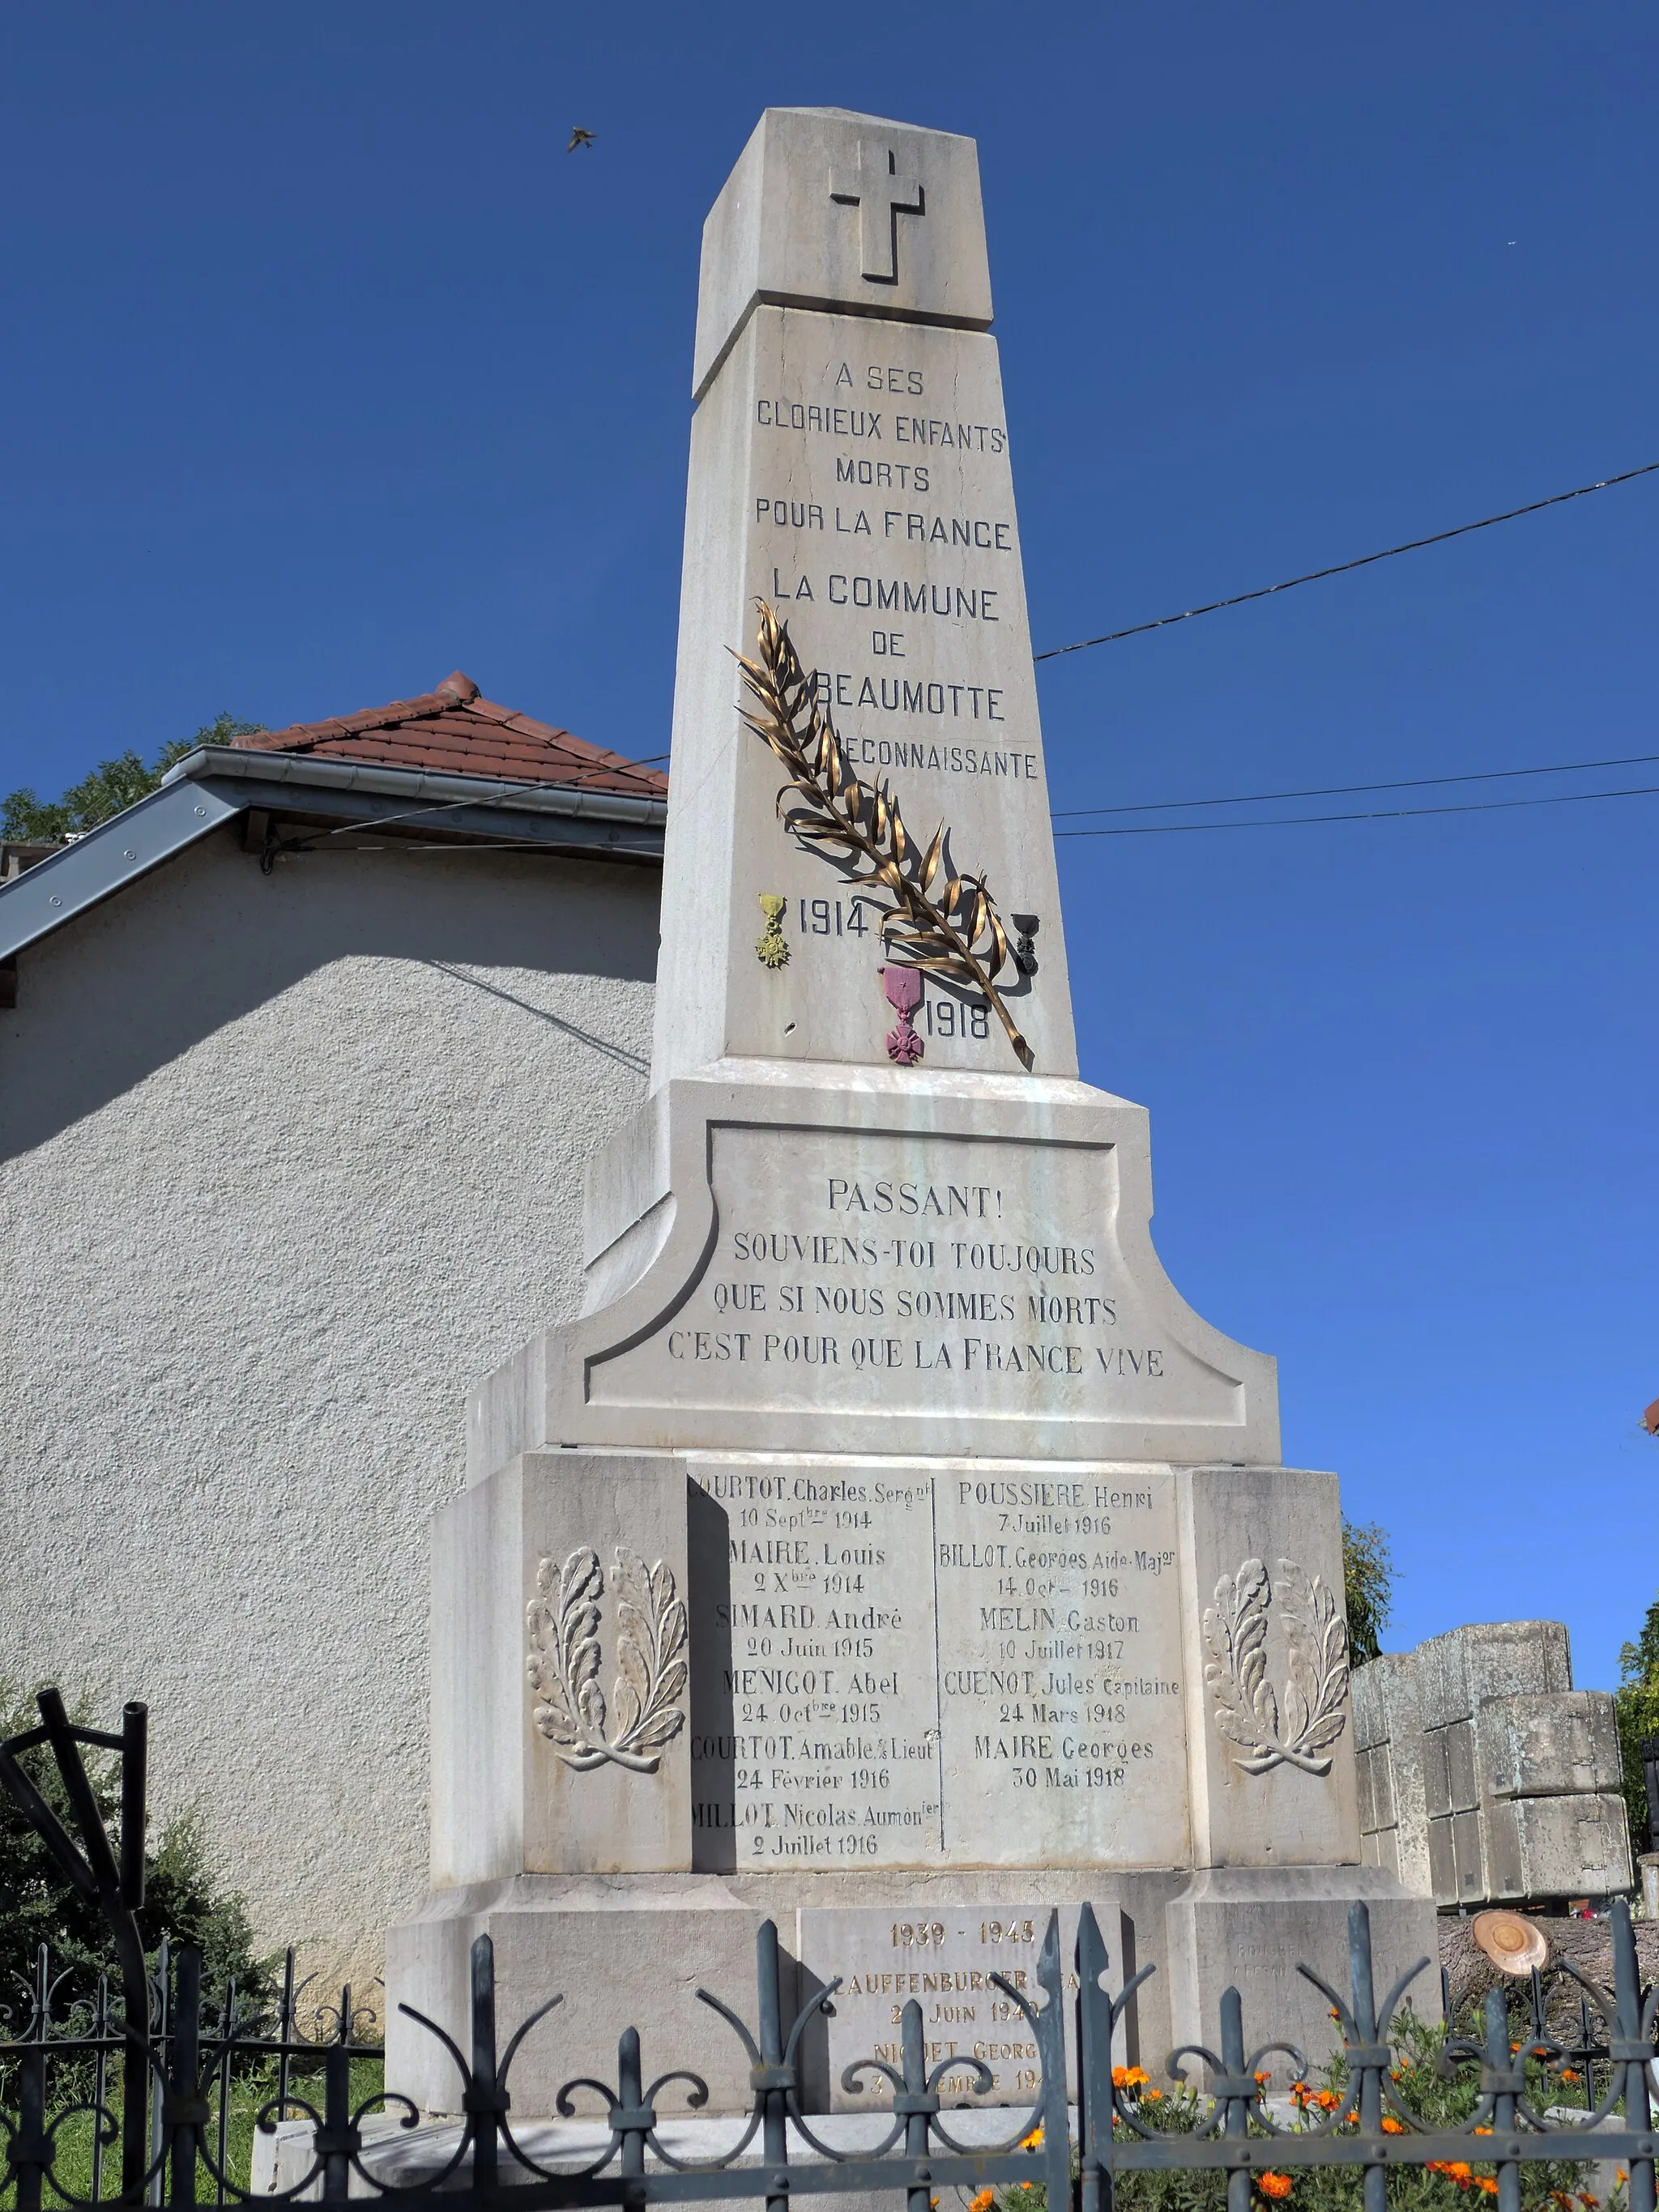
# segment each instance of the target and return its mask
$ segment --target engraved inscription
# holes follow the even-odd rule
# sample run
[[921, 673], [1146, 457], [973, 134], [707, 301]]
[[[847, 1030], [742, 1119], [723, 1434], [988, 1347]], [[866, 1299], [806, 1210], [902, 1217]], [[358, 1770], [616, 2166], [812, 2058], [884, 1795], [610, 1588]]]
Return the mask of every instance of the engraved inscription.
[[695, 1863], [701, 1868], [1070, 1863], [1176, 1864], [1186, 1849], [1184, 1706], [1180, 1692], [1173, 1481], [1168, 1468], [1049, 1477], [1012, 1471], [955, 1474], [860, 1462], [783, 1465], [693, 1462], [694, 1705], [691, 1745]]
[[[1112, 1234], [1116, 1186], [1112, 1149], [813, 1129], [722, 1127], [713, 1131], [712, 1172], [719, 1227], [702, 1276], [684, 1302], [644, 1340], [592, 1366], [587, 1387], [594, 1401], [863, 1408], [876, 1390], [883, 1412], [1237, 1422], [1242, 1387], [1171, 1339], [1130, 1280]], [[937, 1037], [948, 1001], [930, 988], [915, 1024]]]

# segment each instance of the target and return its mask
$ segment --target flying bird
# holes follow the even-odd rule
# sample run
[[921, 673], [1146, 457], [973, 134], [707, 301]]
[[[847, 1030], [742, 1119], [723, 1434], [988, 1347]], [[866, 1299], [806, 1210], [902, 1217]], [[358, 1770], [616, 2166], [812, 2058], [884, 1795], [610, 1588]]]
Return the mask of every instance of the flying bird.
[[591, 147], [595, 142], [595, 133], [580, 126], [573, 127], [570, 138], [566, 149], [568, 154], [580, 148]]

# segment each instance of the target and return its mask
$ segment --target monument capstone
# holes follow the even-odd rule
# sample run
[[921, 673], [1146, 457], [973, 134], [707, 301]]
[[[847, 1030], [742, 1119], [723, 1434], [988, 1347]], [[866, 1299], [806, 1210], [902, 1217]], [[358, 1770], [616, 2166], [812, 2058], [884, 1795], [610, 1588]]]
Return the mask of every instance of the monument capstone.
[[[1128, 2055], [1151, 2066], [1210, 2024], [1224, 1984], [1243, 1990], [1247, 2025], [1328, 2045], [1326, 2004], [1293, 1971], [1301, 1959], [1343, 1980], [1348, 1901], [1367, 1898], [1386, 1974], [1434, 1948], [1432, 1907], [1360, 1857], [1336, 1478], [1281, 1468], [1274, 1363], [1220, 1334], [1180, 1298], [1154, 1253], [1146, 1113], [1079, 1081], [974, 142], [837, 109], [766, 112], [708, 220], [702, 252], [653, 1091], [590, 1170], [584, 1314], [537, 1337], [471, 1401], [467, 1492], [439, 1516], [434, 1538], [432, 1897], [388, 1942], [390, 1994], [461, 2031], [471, 1939], [492, 1935], [504, 2021], [562, 1989], [565, 1998], [515, 2062], [515, 2106], [536, 2111], [636, 2020], [652, 2065], [696, 2063], [720, 2106], [748, 2103], [747, 2062], [694, 1993], [748, 1987], [756, 1926], [773, 1917], [803, 1990], [848, 1978], [813, 2063], [827, 2104], [846, 2058], [896, 2040], [903, 2000], [921, 1997], [931, 2046], [984, 2057], [1005, 2099], [1028, 2094], [1035, 2052], [990, 1973], [1025, 1977], [1049, 1909], [1092, 1900], [1119, 1967], [1159, 1966], [1136, 2001]], [[432, 2110], [454, 2099], [441, 2052], [392, 2009], [389, 2080]]]

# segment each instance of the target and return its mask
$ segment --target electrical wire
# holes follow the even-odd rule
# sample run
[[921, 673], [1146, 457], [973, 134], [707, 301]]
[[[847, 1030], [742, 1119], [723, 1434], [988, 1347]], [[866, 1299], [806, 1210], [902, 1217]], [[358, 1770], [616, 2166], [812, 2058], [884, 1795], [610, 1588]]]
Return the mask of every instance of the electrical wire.
[[1055, 838], [1091, 838], [1183, 834], [1382, 820], [1547, 806], [1646, 795], [1659, 795], [1659, 785], [1599, 792], [1553, 794], [1532, 799], [1469, 802], [1443, 806], [1371, 811], [1289, 817], [1249, 817], [1199, 824], [1141, 824], [1056, 831]]
[[1159, 618], [1035, 654], [1034, 661], [1040, 662], [1146, 633], [1362, 568], [1377, 562], [1436, 544], [1551, 507], [1659, 471], [1659, 460], [1630, 471], [1474, 521], [1300, 575]]
[[1659, 763], [1658, 754], [1499, 770], [1475, 772], [1340, 787], [1324, 787], [1219, 798], [1060, 810], [1054, 810], [1050, 818], [1058, 821], [1097, 816], [1190, 810], [1209, 806], [1227, 806], [1418, 788], [1603, 769], [1621, 766]]
[[[542, 778], [516, 786], [505, 786], [500, 792], [480, 794], [418, 808], [381, 819], [372, 825], [346, 823], [327, 830], [307, 832], [307, 839], [331, 839], [369, 828], [379, 830], [398, 823], [463, 809], [495, 806], [507, 799], [536, 792], [580, 789], [604, 776], [614, 775], [627, 769], [649, 766], [670, 757], [666, 753], [642, 761], [599, 763], [582, 775], [556, 782]], [[652, 794], [614, 793], [611, 796], [648, 796]], [[281, 807], [274, 805], [270, 811], [280, 814]]]

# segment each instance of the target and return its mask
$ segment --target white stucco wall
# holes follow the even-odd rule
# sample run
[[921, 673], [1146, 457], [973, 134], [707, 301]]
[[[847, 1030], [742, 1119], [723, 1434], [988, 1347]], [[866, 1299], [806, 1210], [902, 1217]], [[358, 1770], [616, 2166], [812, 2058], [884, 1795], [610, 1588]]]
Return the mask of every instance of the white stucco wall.
[[0, 1231], [4, 1269], [0, 1675], [93, 1691], [105, 1716], [135, 1695], [151, 1705], [152, 1802], [160, 1814], [199, 1798], [219, 1855], [249, 1895], [261, 1934], [362, 1984], [378, 1968], [383, 1929], [423, 1895], [426, 1875], [428, 1528], [433, 1507], [462, 1485], [464, 1393], [540, 1325], [576, 1309], [583, 1164], [643, 1090], [647, 1073], [660, 877], [655, 870], [504, 854], [331, 853], [285, 860], [269, 878], [226, 830], [20, 957], [18, 1007], [0, 1014]]

